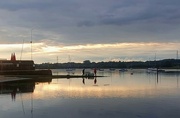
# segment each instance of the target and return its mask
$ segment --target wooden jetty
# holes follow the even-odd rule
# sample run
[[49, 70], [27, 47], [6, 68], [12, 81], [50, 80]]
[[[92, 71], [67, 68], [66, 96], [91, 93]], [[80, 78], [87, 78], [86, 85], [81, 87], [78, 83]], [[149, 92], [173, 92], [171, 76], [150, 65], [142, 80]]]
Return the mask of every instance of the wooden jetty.
[[6, 77], [11, 77], [26, 78], [49, 78], [53, 79], [62, 78], [93, 78], [102, 77], [106, 77], [104, 76], [97, 76], [99, 75], [94, 76], [80, 75], [6, 75]]
[[52, 78], [91, 78], [102, 77], [106, 77], [104, 76], [96, 76], [98, 75], [95, 76], [91, 75], [93, 76], [87, 75], [52, 75]]

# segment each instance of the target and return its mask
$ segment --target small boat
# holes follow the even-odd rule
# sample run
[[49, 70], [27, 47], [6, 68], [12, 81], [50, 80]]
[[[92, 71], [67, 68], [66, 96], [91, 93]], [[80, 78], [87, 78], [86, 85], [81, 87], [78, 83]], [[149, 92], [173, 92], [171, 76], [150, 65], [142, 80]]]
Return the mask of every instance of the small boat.
[[123, 68], [124, 69], [119, 69], [120, 72], [124, 72], [129, 71], [127, 69]]
[[75, 69], [69, 68], [67, 70], [66, 68], [66, 73], [67, 71], [68, 75], [73, 74], [75, 73]]
[[157, 72], [157, 68], [147, 68], [146, 72], [148, 73]]
[[115, 68], [111, 68], [108, 70], [112, 71], [115, 71]]
[[165, 70], [161, 69], [153, 68], [149, 68], [145, 71], [148, 73], [156, 73], [157, 71], [160, 72], [165, 72]]
[[104, 71], [104, 69], [98, 69], [98, 71]]
[[75, 71], [75, 69], [69, 68], [65, 70], [68, 72]]

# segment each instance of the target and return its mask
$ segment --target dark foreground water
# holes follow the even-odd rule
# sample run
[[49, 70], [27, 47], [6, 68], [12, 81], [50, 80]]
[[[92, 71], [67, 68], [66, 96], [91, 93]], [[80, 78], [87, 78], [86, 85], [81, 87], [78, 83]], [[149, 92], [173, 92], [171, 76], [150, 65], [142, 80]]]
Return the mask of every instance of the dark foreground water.
[[[93, 78], [87, 79], [87, 78], [57, 79], [45, 79], [34, 81], [0, 82], [0, 118], [61, 118], [121, 118], [180, 118], [180, 75], [178, 74], [159, 74], [159, 77], [157, 78], [156, 74], [152, 73], [149, 74], [144, 71], [146, 70], [133, 70], [125, 72], [119, 72], [118, 70], [112, 71], [105, 70], [101, 72], [99, 70], [96, 74], [108, 76], [107, 77], [97, 78]], [[53, 70], [54, 74], [66, 74], [65, 70]], [[81, 74], [81, 70], [76, 70], [74, 74]]]

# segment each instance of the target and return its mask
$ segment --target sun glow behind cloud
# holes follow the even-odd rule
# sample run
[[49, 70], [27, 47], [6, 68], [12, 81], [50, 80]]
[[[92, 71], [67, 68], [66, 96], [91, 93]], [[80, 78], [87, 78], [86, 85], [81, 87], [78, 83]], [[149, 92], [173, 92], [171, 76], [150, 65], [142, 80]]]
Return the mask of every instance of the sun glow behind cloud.
[[[57, 56], [59, 56], [61, 60], [59, 61], [63, 62], [67, 62], [67, 56], [70, 55], [73, 57], [73, 62], [81, 62], [87, 59], [91, 60], [92, 61], [113, 61], [111, 60], [118, 61], [124, 61], [137, 60], [142, 61], [147, 60], [150, 58], [154, 58], [154, 54], [157, 53], [157, 54], [160, 59], [165, 58], [169, 58], [176, 57], [175, 55], [175, 51], [179, 50], [180, 44], [180, 43], [142, 43], [144, 42], [138, 43], [124, 43], [104, 44], [96, 44], [76, 45], [67, 46], [59, 45], [49, 45], [46, 42], [42, 43], [33, 43], [32, 46], [32, 52], [35, 62], [39, 63], [48, 62], [54, 63], [56, 59]], [[21, 59], [30, 59], [31, 49], [31, 45], [30, 43], [27, 43], [23, 44], [1, 44], [0, 47], [1, 58], [5, 58], [9, 57], [12, 52], [15, 52], [19, 57], [22, 51], [23, 58]]]

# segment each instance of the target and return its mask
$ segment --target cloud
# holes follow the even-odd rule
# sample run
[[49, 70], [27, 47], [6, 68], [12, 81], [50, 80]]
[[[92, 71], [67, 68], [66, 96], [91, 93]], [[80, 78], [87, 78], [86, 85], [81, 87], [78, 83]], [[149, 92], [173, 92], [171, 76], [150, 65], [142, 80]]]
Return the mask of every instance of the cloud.
[[38, 43], [42, 42], [51, 47], [64, 46], [104, 44], [128, 43], [149, 42], [147, 43], [154, 42], [154, 43], [159, 42], [178, 43], [180, 36], [179, 31], [180, 33], [180, 1], [178, 0], [133, 0], [64, 0], [33, 0], [29, 1], [19, 0], [8, 0], [0, 2], [0, 44], [12, 44], [21, 43], [24, 39], [26, 43], [30, 42], [31, 38], [31, 31], [33, 28], [32, 35], [32, 39], [34, 43]]
[[[142, 61], [150, 60], [148, 59], [154, 60], [156, 53], [156, 57], [158, 61], [159, 59], [172, 58], [176, 58], [177, 51], [180, 45], [180, 43], [123, 43], [109, 44], [77, 45], [66, 46], [58, 45], [47, 45], [47, 41], [43, 43], [33, 43], [32, 47], [32, 51], [33, 59], [34, 59], [36, 63], [48, 62], [55, 63], [57, 62], [57, 55], [59, 58], [59, 62], [68, 62], [68, 56], [71, 56], [71, 61], [76, 62], [82, 62], [85, 60], [90, 60], [93, 62], [97, 62], [114, 60], [119, 61], [127, 61], [131, 60]], [[29, 43], [25, 43], [24, 45], [20, 44], [13, 44], [9, 45], [5, 44], [1, 44], [0, 47], [1, 58], [5, 59], [9, 59], [11, 53], [15, 52], [16, 54], [17, 59], [20, 59], [20, 55], [21, 56], [23, 60], [29, 60], [31, 56], [31, 44]]]
[[[64, 37], [65, 43], [84, 43], [88, 40], [91, 40], [93, 43], [105, 41], [105, 43], [110, 41], [108, 41], [111, 36], [111, 41], [118, 42], [118, 41], [123, 42], [125, 38], [127, 42], [135, 41], [138, 39], [133, 39], [134, 34], [139, 35], [138, 40], [145, 41], [144, 36], [140, 37], [142, 33], [149, 35], [154, 35], [153, 40], [165, 40], [163, 36], [159, 36], [158, 32], [173, 33], [171, 30], [179, 30], [178, 26], [180, 23], [180, 11], [179, 6], [180, 2], [176, 0], [172, 0], [170, 3], [168, 0], [158, 0], [160, 1], [152, 0], [113, 0], [100, 1], [76, 0], [77, 1], [69, 0], [68, 1], [62, 0], [51, 0], [42, 1], [44, 0], [34, 1], [11, 1], [7, 0], [2, 2], [0, 6], [0, 16], [1, 14], [0, 24], [4, 24], [4, 27], [10, 27], [15, 30], [17, 26], [26, 29], [30, 29], [37, 26], [37, 29], [51, 33], [58, 34]], [[179, 37], [179, 35], [175, 33], [175, 37]], [[10, 42], [12, 40], [7, 38]], [[149, 40], [149, 37], [146, 38]], [[9, 32], [12, 33], [13, 31]], [[116, 38], [119, 37], [119, 39]]]

